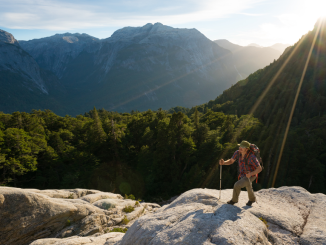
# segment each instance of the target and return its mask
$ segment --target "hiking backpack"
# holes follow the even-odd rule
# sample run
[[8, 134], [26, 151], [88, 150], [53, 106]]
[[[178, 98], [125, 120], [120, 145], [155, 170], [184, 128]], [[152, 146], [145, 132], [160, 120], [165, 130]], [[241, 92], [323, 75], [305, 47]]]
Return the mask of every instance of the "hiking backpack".
[[[254, 144], [250, 144], [249, 152], [246, 155], [244, 161], [245, 159], [245, 165], [248, 165], [248, 159], [251, 154], [254, 154], [256, 157], [259, 163], [262, 168], [263, 169], [264, 169], [262, 159], [260, 155], [260, 151], [258, 147]], [[236, 159], [238, 162], [239, 164], [240, 155], [240, 151], [237, 156]], [[238, 180], [240, 177], [240, 170], [238, 165]], [[258, 173], [256, 176], [256, 184], [258, 181]]]

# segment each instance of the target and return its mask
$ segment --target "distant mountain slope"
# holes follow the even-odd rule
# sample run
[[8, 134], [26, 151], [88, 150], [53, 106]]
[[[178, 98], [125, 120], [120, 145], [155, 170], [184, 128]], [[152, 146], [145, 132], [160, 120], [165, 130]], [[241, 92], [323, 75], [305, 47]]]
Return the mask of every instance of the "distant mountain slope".
[[221, 47], [229, 50], [234, 53], [235, 52], [243, 48], [244, 48], [244, 47], [233, 43], [225, 39], [221, 39], [213, 41], [218, 44]]
[[248, 43], [247, 47], [255, 47], [262, 48], [263, 46], [253, 43], [249, 44]]
[[90, 36], [86, 34], [80, 34], [76, 33], [74, 34], [67, 33], [63, 34], [57, 34], [53, 36], [39, 39], [35, 39], [30, 41], [19, 41], [19, 43], [23, 49], [33, 56], [39, 65], [43, 68], [51, 71], [56, 74], [58, 78], [62, 78], [62, 74], [63, 75], [68, 64], [78, 56], [82, 52], [86, 50], [89, 52], [93, 52], [98, 50], [100, 45], [100, 40], [94, 37]]
[[[64, 90], [57, 78], [50, 72], [42, 70], [34, 59], [27, 52], [22, 49], [17, 41], [10, 33], [0, 30], [0, 107], [0, 111], [9, 112], [18, 111], [16, 110], [30, 111], [33, 109], [50, 109], [59, 108], [58, 103], [51, 95], [59, 92], [63, 92]], [[59, 109], [58, 112], [62, 112]]]
[[47, 89], [42, 78], [41, 79], [40, 69], [38, 65], [35, 61], [27, 52], [22, 49], [15, 38], [11, 34], [1, 30], [0, 33], [0, 70], [5, 71], [16, 73], [20, 74], [25, 81], [29, 80], [32, 86], [36, 87], [43, 93], [48, 93]]
[[269, 47], [277, 50], [281, 52], [282, 53], [284, 52], [287, 47], [292, 46], [288, 44], [277, 43], [271, 46], [269, 46]]
[[68, 89], [69, 95], [65, 103], [71, 107], [70, 112], [74, 114], [87, 112], [94, 106], [111, 110], [125, 111], [155, 109], [161, 108], [168, 109], [177, 105], [189, 107], [210, 100], [237, 81], [238, 74], [234, 66], [232, 54], [208, 39], [196, 29], [179, 29], [158, 24], [148, 24], [142, 27], [128, 27], [120, 29], [107, 39], [99, 40], [84, 34], [64, 34], [36, 40], [19, 42], [23, 48], [33, 56], [40, 66], [53, 72], [58, 76]]
[[268, 47], [254, 46], [250, 45], [246, 46], [242, 46], [234, 44], [224, 39], [213, 41], [219, 45], [219, 46], [229, 50], [233, 53], [234, 61], [236, 68], [241, 75], [241, 79], [245, 78], [252, 73], [268, 65], [272, 62], [280, 57], [281, 52], [273, 48]]
[[[294, 46], [288, 48], [287, 52], [282, 55], [279, 60], [254, 73], [247, 78], [239, 82], [227, 90], [221, 95], [216, 98], [215, 103], [222, 104], [228, 101], [234, 101], [231, 107], [230, 112], [236, 108], [240, 114], [247, 114], [255, 101], [264, 90], [272, 79], [281, 68], [282, 65], [295, 49], [298, 46], [296, 51], [276, 80], [263, 101], [256, 110], [255, 115], [263, 120], [270, 116], [273, 107], [278, 106], [283, 109], [286, 104], [290, 105], [293, 101], [297, 85], [303, 73], [304, 67], [312, 41], [316, 32], [316, 25], [315, 29], [302, 37]], [[323, 21], [322, 27], [313, 50], [310, 62], [308, 65], [300, 96], [301, 100], [300, 105], [304, 107], [304, 110], [308, 117], [312, 117], [322, 115], [326, 112], [326, 44], [326, 23]], [[294, 115], [300, 117], [302, 112]], [[278, 103], [270, 103], [271, 99]]]

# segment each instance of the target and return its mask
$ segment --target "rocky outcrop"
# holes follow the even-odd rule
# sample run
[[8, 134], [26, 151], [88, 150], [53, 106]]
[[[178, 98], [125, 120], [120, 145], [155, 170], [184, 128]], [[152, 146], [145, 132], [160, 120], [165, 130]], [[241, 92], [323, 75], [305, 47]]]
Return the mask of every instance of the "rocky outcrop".
[[18, 46], [19, 46], [19, 44], [17, 40], [15, 39], [13, 35], [5, 31], [1, 30], [0, 31], [0, 42], [2, 42], [12, 44]]
[[75, 236], [67, 238], [61, 239], [56, 238], [44, 239], [40, 239], [30, 244], [33, 245], [50, 245], [48, 244], [55, 245], [84, 245], [88, 244], [97, 245], [113, 245], [120, 241], [122, 238], [124, 234], [119, 232], [111, 232], [106, 234], [98, 236], [99, 237], [79, 237]]
[[[105, 234], [114, 228], [126, 228], [130, 226], [136, 218], [142, 215], [153, 212], [155, 208], [161, 207], [153, 204], [139, 203], [130, 199], [124, 200], [120, 194], [107, 193], [94, 190], [79, 189], [67, 190], [46, 190], [24, 189], [5, 187], [0, 187], [0, 244], [17, 245], [29, 244], [37, 239], [48, 238], [37, 242], [34, 244], [54, 244], [62, 239], [63, 243], [59, 242], [59, 244], [113, 244], [123, 234]], [[108, 206], [98, 205], [102, 199], [106, 201], [120, 204]], [[122, 210], [127, 206], [134, 207], [134, 211], [127, 213]], [[83, 239], [80, 237], [91, 237], [92, 237]], [[96, 207], [91, 203], [98, 204]]]
[[[83, 244], [96, 245], [108, 245], [187, 244], [191, 245], [206, 244], [291, 244], [296, 245], [307, 244], [326, 244], [326, 196], [322, 194], [312, 194], [300, 187], [286, 187], [266, 189], [261, 190], [256, 193], [257, 201], [252, 207], [246, 206], [247, 198], [246, 192], [241, 193], [238, 203], [233, 206], [225, 203], [232, 197], [232, 190], [223, 190], [221, 200], [218, 190], [204, 189], [193, 189], [182, 194], [170, 204], [162, 207], [152, 203], [137, 203], [133, 200], [123, 199], [120, 195], [92, 190], [79, 189], [65, 190], [38, 190], [0, 187], [0, 244], [63, 245]], [[108, 232], [114, 228], [129, 228], [126, 233]], [[123, 211], [124, 206], [134, 206], [134, 211], [128, 214]], [[127, 224], [122, 223], [127, 219], [132, 220]]]
[[[326, 196], [322, 194], [311, 194], [300, 187], [284, 187], [276, 189], [268, 189], [257, 192], [257, 202], [251, 207], [246, 206], [247, 198], [246, 192], [241, 194], [239, 202], [234, 207], [225, 203], [232, 197], [232, 190], [223, 190], [221, 200], [219, 200], [219, 191], [206, 189], [194, 189], [183, 194], [170, 204], [158, 209], [154, 214], [140, 217], [131, 227], [118, 245], [137, 244], [208, 244], [308, 244], [326, 244], [326, 215], [323, 211], [326, 207]], [[259, 219], [267, 220], [267, 226]]]

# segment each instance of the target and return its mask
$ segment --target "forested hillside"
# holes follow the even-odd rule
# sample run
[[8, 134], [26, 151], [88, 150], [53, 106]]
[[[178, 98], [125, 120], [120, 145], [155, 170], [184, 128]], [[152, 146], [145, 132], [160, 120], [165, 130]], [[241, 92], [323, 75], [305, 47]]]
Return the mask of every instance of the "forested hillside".
[[[217, 98], [202, 106], [224, 113], [242, 115], [252, 113], [264, 125], [260, 133], [259, 138], [256, 144], [260, 146], [265, 164], [265, 169], [262, 174], [262, 185], [270, 187], [281, 145], [300, 80], [315, 36], [316, 40], [304, 78], [290, 127], [276, 182], [277, 186], [286, 185], [290, 186], [295, 185], [302, 186], [313, 192], [325, 192], [326, 138], [326, 25], [324, 20], [316, 36], [318, 22], [313, 30], [304, 36], [279, 59], [263, 69], [257, 71], [244, 80], [240, 81]], [[259, 97], [264, 95], [264, 90], [267, 94], [263, 97]]]
[[[207, 175], [226, 148], [235, 131], [246, 116], [240, 118], [209, 110], [204, 114], [196, 110], [189, 117], [181, 112], [171, 114], [161, 110], [120, 114], [103, 110], [94, 109], [88, 113], [75, 117], [60, 117], [49, 111], [35, 111], [27, 113], [0, 114], [0, 160], [1, 164], [0, 175], [2, 185], [10, 185], [20, 187], [41, 188], [91, 188], [125, 194], [133, 194], [137, 197], [154, 200], [164, 199], [182, 192], [202, 185]], [[254, 141], [258, 139], [261, 126], [257, 119], [250, 118], [247, 127], [243, 129], [239, 139], [246, 138]], [[237, 167], [235, 165], [225, 170], [223, 185], [230, 188], [237, 177]], [[206, 186], [212, 188], [218, 188], [218, 175], [206, 182]], [[238, 147], [234, 143], [231, 152]]]

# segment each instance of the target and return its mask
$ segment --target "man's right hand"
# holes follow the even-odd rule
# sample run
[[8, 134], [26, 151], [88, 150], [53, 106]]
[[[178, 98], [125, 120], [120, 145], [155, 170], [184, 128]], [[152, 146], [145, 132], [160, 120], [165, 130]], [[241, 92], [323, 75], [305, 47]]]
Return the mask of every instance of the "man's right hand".
[[222, 158], [219, 162], [220, 165], [224, 165], [225, 162]]

